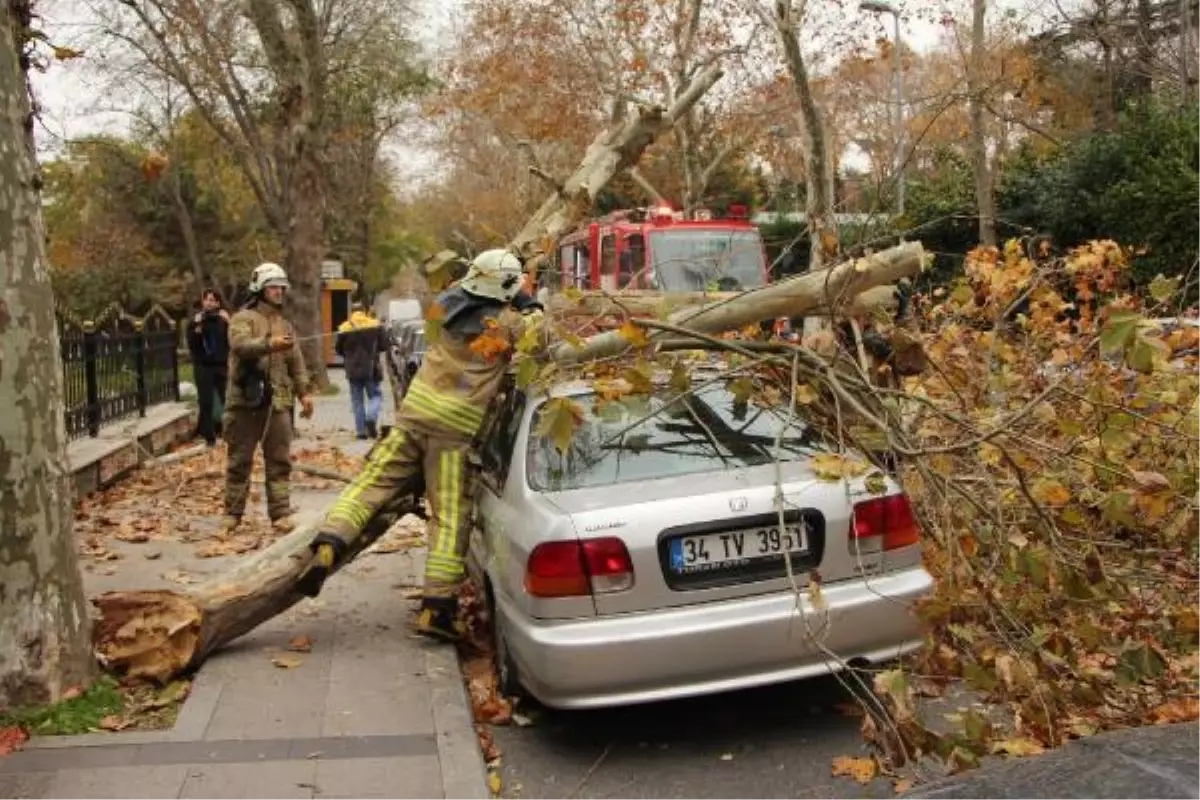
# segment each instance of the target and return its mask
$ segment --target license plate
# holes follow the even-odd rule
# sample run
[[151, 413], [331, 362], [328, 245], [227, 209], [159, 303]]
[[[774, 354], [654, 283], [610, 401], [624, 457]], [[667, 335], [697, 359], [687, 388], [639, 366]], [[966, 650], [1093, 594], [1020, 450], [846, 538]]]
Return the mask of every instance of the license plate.
[[776, 558], [784, 554], [803, 555], [808, 551], [808, 528], [804, 522], [779, 528], [775, 526], [732, 532], [679, 537], [671, 540], [669, 547], [670, 569], [679, 576], [733, 568], [767, 558]]

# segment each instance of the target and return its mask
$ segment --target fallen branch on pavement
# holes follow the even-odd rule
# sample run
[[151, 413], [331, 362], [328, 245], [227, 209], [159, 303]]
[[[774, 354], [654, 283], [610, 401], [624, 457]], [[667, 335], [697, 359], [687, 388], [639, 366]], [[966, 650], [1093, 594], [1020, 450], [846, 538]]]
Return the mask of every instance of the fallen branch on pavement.
[[[313, 556], [308, 546], [316, 532], [306, 525], [234, 565], [229, 572], [202, 584], [179, 591], [167, 590], [119, 591], [106, 593], [91, 600], [100, 615], [93, 628], [93, 645], [100, 664], [112, 672], [164, 682], [198, 667], [210, 654], [306, 598], [294, 589], [298, 578]], [[419, 509], [419, 496], [403, 498], [373, 517], [360, 537], [350, 547], [344, 559], [334, 568], [337, 572], [405, 516]]]

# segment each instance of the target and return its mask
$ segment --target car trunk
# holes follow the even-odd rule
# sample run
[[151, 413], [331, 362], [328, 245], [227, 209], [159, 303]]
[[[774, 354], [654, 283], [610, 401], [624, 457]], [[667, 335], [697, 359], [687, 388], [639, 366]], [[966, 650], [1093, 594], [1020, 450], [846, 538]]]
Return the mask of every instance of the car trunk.
[[791, 586], [782, 552], [789, 544], [799, 549], [802, 529], [805, 547], [791, 557], [796, 584], [805, 586], [811, 569], [818, 569], [824, 582], [857, 577], [861, 560], [847, 548], [850, 505], [844, 484], [819, 480], [802, 462], [784, 463], [785, 530], [780, 531], [775, 503], [775, 469], [773, 465], [626, 483], [552, 493], [544, 496], [572, 519], [579, 538], [618, 537], [627, 545], [634, 568], [633, 588], [595, 595], [596, 609], [600, 615], [642, 611], [732, 599], [788, 590]]

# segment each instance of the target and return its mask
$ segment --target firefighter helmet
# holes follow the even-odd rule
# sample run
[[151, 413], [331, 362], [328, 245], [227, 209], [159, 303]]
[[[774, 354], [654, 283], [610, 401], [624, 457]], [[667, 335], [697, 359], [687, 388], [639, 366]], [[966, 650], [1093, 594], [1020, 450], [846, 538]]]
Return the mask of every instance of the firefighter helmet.
[[472, 294], [497, 300], [503, 302], [510, 302], [518, 293], [522, 286], [523, 272], [520, 260], [510, 252], [502, 249], [493, 249], [482, 252], [471, 261], [466, 275], [461, 282], [462, 288]]
[[290, 283], [286, 272], [277, 263], [265, 262], [256, 267], [252, 273], [249, 290], [253, 294], [260, 294], [267, 286], [281, 286], [285, 289], [290, 289]]

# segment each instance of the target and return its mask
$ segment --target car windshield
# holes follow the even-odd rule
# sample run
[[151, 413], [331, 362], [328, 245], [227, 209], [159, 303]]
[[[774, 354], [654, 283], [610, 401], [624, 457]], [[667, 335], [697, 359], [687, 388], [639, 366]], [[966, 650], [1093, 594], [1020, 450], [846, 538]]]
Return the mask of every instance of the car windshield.
[[560, 491], [758, 466], [774, 462], [776, 440], [782, 429], [781, 459], [788, 462], [810, 456], [821, 446], [816, 432], [797, 418], [788, 426], [785, 409], [739, 403], [726, 388], [714, 386], [682, 399], [670, 395], [630, 396], [604, 405], [598, 413], [594, 409], [595, 395], [585, 394], [571, 397], [583, 413], [583, 422], [575, 432], [567, 453], [559, 453], [551, 436], [538, 436], [546, 406], [539, 407], [532, 425], [527, 455], [527, 468], [531, 487], [540, 491]]
[[667, 292], [712, 291], [740, 291], [764, 286], [761, 238], [756, 230], [740, 231], [692, 228], [652, 232], [650, 237], [652, 258], [652, 284]]

